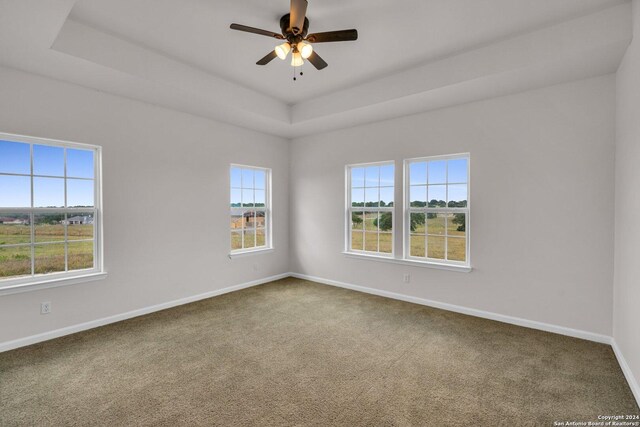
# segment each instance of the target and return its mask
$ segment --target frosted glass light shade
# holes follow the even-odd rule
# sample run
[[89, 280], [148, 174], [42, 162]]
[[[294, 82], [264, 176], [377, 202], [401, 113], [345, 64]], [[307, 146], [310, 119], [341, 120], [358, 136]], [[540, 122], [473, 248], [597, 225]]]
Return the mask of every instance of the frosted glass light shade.
[[313, 48], [311, 44], [300, 42], [297, 46], [298, 50], [301, 54], [302, 58], [305, 59], [309, 58], [313, 52]]
[[292, 58], [291, 65], [295, 67], [302, 66], [304, 63], [304, 61], [301, 55], [301, 53], [296, 51], [292, 54]]
[[291, 49], [291, 45], [287, 42], [284, 43], [276, 47], [275, 50], [276, 55], [282, 60], [286, 59], [286, 57]]

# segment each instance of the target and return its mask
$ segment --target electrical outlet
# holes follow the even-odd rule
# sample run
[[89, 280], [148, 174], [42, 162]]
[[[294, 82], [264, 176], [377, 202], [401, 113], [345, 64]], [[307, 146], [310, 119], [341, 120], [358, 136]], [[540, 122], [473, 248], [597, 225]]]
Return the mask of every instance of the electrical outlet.
[[410, 278], [411, 278], [410, 274], [404, 274], [403, 278], [403, 282], [406, 283], [410, 283]]
[[42, 302], [41, 305], [41, 314], [49, 314], [51, 311], [51, 302]]

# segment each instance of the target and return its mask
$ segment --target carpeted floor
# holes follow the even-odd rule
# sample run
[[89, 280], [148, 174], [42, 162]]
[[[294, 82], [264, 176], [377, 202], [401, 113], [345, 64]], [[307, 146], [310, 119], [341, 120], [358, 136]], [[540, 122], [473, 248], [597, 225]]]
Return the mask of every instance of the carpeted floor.
[[554, 421], [596, 421], [599, 415], [640, 414], [629, 388], [609, 346], [294, 279], [287, 279], [0, 354], [0, 426], [82, 425], [126, 426], [131, 425], [219, 425], [223, 426], [340, 425], [500, 426], [553, 425]]

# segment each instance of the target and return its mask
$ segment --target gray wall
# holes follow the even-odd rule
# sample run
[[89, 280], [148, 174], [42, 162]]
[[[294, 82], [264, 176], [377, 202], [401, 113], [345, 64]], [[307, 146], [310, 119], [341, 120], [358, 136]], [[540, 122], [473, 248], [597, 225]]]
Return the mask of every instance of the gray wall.
[[[612, 334], [612, 301], [614, 204], [615, 80], [611, 75], [490, 100], [294, 140], [291, 149], [291, 237], [292, 271], [313, 276], [496, 313], [607, 335]], [[345, 164], [389, 160], [396, 160], [396, 200], [401, 200], [402, 159], [456, 153], [471, 152], [471, 274], [349, 258], [343, 255], [345, 194], [344, 170]], [[402, 282], [404, 272], [413, 275], [409, 285]], [[401, 233], [397, 233], [396, 248], [401, 248]]]
[[[640, 211], [640, 40], [636, 40], [640, 35], [640, 1], [633, 0], [634, 39], [617, 73], [617, 129], [616, 152], [616, 210], [614, 300], [614, 337], [626, 360], [636, 380], [636, 388], [640, 382], [640, 223], [637, 216]], [[640, 389], [635, 389], [636, 397], [640, 400]]]
[[[106, 280], [0, 297], [0, 343], [219, 289], [288, 271], [288, 183], [289, 141], [67, 84], [0, 67], [0, 131], [94, 144], [103, 146], [105, 266], [109, 274]], [[228, 167], [232, 162], [273, 168], [274, 252], [229, 260]], [[53, 312], [45, 316], [39, 314], [41, 301], [52, 301]]]

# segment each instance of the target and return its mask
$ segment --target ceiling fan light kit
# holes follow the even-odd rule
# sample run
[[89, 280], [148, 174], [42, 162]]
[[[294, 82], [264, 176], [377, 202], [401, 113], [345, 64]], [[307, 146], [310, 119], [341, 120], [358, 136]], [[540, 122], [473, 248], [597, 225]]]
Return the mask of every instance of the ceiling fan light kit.
[[277, 46], [271, 52], [257, 62], [256, 65], [266, 65], [277, 57], [284, 61], [290, 52], [292, 53], [291, 66], [296, 67], [302, 66], [306, 58], [316, 69], [321, 70], [329, 66], [314, 50], [312, 43], [319, 43], [349, 41], [356, 41], [359, 35], [355, 29], [308, 34], [309, 21], [306, 17], [307, 0], [291, 0], [291, 11], [280, 19], [280, 25], [282, 34], [238, 24], [231, 24], [230, 29], [247, 32], [287, 41]]

